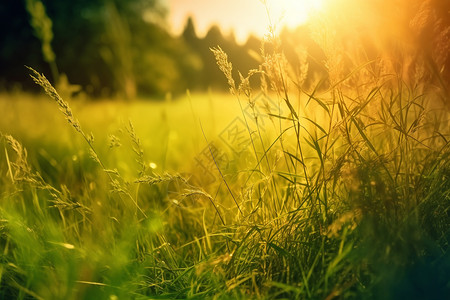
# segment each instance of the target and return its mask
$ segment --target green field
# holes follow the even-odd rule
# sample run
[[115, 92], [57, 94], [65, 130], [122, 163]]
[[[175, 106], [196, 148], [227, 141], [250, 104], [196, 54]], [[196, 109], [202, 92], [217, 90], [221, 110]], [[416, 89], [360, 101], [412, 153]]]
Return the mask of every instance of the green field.
[[450, 75], [448, 4], [443, 1], [366, 1], [346, 0], [324, 1], [324, 9], [295, 30], [278, 28], [267, 2], [263, 0], [268, 17], [268, 33], [262, 39], [250, 37], [245, 45], [238, 45], [234, 35], [223, 36], [219, 27], [212, 27], [204, 37], [198, 37], [192, 18], [180, 36], [171, 35], [164, 20], [168, 12], [156, 1], [50, 1], [28, 0], [21, 4], [7, 3], [0, 11], [11, 31], [1, 37], [0, 104], [0, 299], [339, 299], [447, 299], [450, 294]]
[[[109, 135], [116, 135], [127, 140], [125, 128], [132, 122], [137, 134], [141, 139], [146, 152], [147, 160], [160, 166], [160, 171], [173, 170], [187, 163], [187, 155], [192, 158], [207, 144], [200, 130], [200, 123], [203, 124], [205, 134], [213, 138], [233, 120], [240, 112], [238, 104], [231, 95], [221, 94], [209, 95], [205, 93], [182, 97], [175, 100], [155, 101], [142, 99], [131, 102], [104, 100], [93, 102], [78, 100], [71, 101], [70, 105], [86, 132], [93, 134], [98, 141], [99, 150], [106, 154], [120, 149], [109, 150]], [[42, 149], [47, 148], [65, 148], [77, 149], [74, 154], [87, 151], [81, 136], [77, 136], [59, 113], [58, 107], [45, 96], [22, 94], [13, 95], [3, 94], [0, 98], [1, 111], [9, 112], [0, 120], [2, 131], [33, 144]], [[180, 148], [184, 152], [180, 158]]]
[[253, 96], [241, 91], [237, 97], [220, 94], [198, 94], [157, 102], [142, 99], [131, 102], [70, 100], [71, 111], [62, 99], [21, 93], [1, 95], [1, 111], [7, 112], [0, 121], [2, 136], [1, 175], [1, 229], [2, 235], [1, 298], [35, 299], [68, 299], [271, 298], [326, 299], [341, 298], [396, 299], [397, 295], [410, 295], [411, 299], [438, 299], [449, 290], [448, 273], [450, 261], [448, 255], [450, 187], [448, 112], [439, 108], [438, 97], [432, 94], [419, 94], [403, 86], [385, 89], [376, 86], [357, 95], [350, 90], [346, 99], [342, 97], [345, 90], [338, 89], [297, 96], [258, 93]]

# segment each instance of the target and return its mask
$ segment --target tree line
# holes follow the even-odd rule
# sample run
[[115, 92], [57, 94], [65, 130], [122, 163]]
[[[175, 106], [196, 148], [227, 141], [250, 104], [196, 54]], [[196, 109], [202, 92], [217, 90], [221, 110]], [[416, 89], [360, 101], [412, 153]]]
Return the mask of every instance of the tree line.
[[[94, 97], [108, 97], [116, 95], [131, 98], [137, 95], [162, 96], [168, 93], [184, 93], [186, 89], [203, 90], [210, 88], [217, 90], [227, 90], [227, 83], [217, 66], [209, 47], [220, 46], [228, 55], [235, 68], [245, 75], [249, 70], [258, 67], [261, 40], [251, 35], [243, 46], [237, 43], [232, 33], [225, 37], [218, 26], [212, 26], [204, 37], [198, 37], [193, 18], [188, 18], [183, 33], [179, 36], [171, 36], [164, 21], [168, 11], [156, 0], [86, 0], [68, 1], [46, 0], [4, 0], [0, 6], [0, 25], [3, 31], [0, 38], [0, 87], [7, 90], [17, 87], [28, 91], [35, 88], [28, 76], [24, 65], [30, 66], [41, 71], [51, 80], [56, 83], [63, 73], [71, 84], [80, 86], [84, 92]], [[288, 59], [293, 65], [309, 64], [309, 75], [321, 71], [321, 66], [309, 53], [305, 61], [298, 61], [298, 54], [295, 50], [299, 43], [320, 57], [320, 50], [308, 36], [305, 28], [301, 28], [294, 32], [284, 30], [281, 35]]]

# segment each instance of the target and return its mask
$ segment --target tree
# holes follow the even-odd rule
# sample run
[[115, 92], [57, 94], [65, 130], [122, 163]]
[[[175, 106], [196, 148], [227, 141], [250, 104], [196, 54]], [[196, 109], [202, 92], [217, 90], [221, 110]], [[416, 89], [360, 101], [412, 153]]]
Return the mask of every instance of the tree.
[[204, 66], [204, 60], [202, 59], [200, 50], [202, 46], [201, 45], [201, 39], [199, 39], [196, 33], [194, 21], [192, 17], [188, 17], [185, 27], [180, 37], [183, 43], [187, 45], [187, 50], [184, 56], [183, 62], [187, 63], [183, 65], [183, 74], [186, 79], [187, 88], [191, 89], [203, 89], [205, 88], [203, 72]]
[[[70, 82], [83, 86], [84, 90], [95, 96], [109, 96], [115, 93], [131, 99], [138, 92], [153, 94], [163, 94], [173, 89], [185, 89], [180, 71], [188, 66], [180, 59], [187, 51], [183, 43], [170, 36], [165, 29], [164, 19], [167, 12], [158, 0], [79, 0], [75, 1], [41, 0], [52, 25], [53, 38], [50, 44], [55, 54], [55, 62], [61, 72], [66, 74]], [[0, 37], [0, 80], [8, 87], [14, 82], [22, 82], [25, 87], [32, 86], [23, 65], [29, 65], [51, 76], [50, 67], [42, 56], [41, 45], [30, 24], [32, 20], [25, 9], [25, 1], [5, 0], [0, 5], [0, 23], [3, 28], [8, 28]], [[46, 45], [50, 43], [46, 38]]]

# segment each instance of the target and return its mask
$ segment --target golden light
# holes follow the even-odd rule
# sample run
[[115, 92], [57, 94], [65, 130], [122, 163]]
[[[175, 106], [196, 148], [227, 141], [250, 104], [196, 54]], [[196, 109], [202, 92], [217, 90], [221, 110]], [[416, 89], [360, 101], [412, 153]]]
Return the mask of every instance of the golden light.
[[169, 12], [169, 22], [172, 28], [172, 32], [178, 35], [183, 31], [188, 16], [193, 16], [196, 28], [196, 33], [201, 37], [205, 36], [212, 25], [218, 25], [223, 33], [227, 34], [233, 31], [239, 43], [245, 43], [250, 33], [261, 38], [268, 33], [268, 12], [271, 25], [275, 25], [276, 29], [280, 30], [285, 26], [293, 29], [310, 21], [315, 19], [315, 15], [322, 12], [328, 7], [330, 2], [337, 0], [217, 0], [213, 1], [209, 0], [167, 0]]
[[286, 26], [290, 28], [294, 28], [298, 26], [302, 25], [306, 23], [312, 18], [314, 14], [320, 11], [324, 8], [325, 2], [327, 0], [270, 0], [266, 2], [270, 12], [270, 16], [274, 24], [280, 27]]

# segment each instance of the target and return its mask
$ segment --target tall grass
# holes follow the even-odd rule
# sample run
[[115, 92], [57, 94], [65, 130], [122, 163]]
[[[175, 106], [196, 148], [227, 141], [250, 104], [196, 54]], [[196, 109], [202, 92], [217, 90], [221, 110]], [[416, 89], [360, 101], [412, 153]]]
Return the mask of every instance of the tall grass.
[[[322, 43], [330, 73], [328, 90], [319, 92], [319, 85], [311, 91], [302, 89], [302, 78], [291, 72], [275, 35], [271, 34], [268, 40], [274, 52], [263, 54], [264, 62], [259, 71], [251, 71], [250, 76], [261, 73], [263, 85], [268, 81], [276, 95], [279, 104], [288, 114], [271, 113], [279, 135], [269, 147], [262, 142], [260, 128], [247, 130], [252, 140], [257, 172], [251, 172], [248, 177], [260, 177], [253, 182], [247, 179], [242, 189], [251, 190], [243, 195], [243, 202], [253, 203], [247, 217], [237, 226], [244, 238], [239, 240], [232, 261], [236, 264], [229, 271], [235, 276], [247, 281], [257, 295], [268, 293], [273, 296], [307, 298], [363, 297], [386, 299], [406, 295], [417, 298], [439, 298], [449, 292], [448, 282], [443, 274], [448, 271], [449, 203], [448, 192], [449, 152], [448, 110], [436, 110], [437, 95], [420, 93], [424, 87], [412, 88], [396, 76], [376, 77], [367, 72], [369, 66], [380, 62], [359, 62], [346, 75], [340, 58]], [[212, 50], [234, 93], [240, 102], [243, 95], [252, 107], [251, 91], [242, 75], [240, 87], [236, 93], [230, 64], [225, 53], [219, 47]], [[420, 272], [435, 273], [432, 281]], [[442, 229], [436, 237], [435, 227]], [[256, 188], [262, 181], [264, 189]], [[301, 96], [293, 99], [293, 92]]]
[[[123, 128], [127, 142], [115, 135], [110, 136], [110, 148], [130, 146], [127, 155], [134, 155], [135, 163], [130, 172], [119, 172], [119, 164], [125, 157], [103, 157], [92, 134], [85, 132], [69, 106], [43, 75], [30, 68], [32, 78], [52, 98], [74, 132], [83, 140], [92, 160], [84, 158], [79, 167], [48, 173], [13, 136], [2, 134], [4, 156], [0, 162], [2, 191], [0, 208], [2, 257], [0, 272], [0, 295], [6, 299], [96, 299], [243, 298], [328, 299], [341, 298], [396, 299], [400, 297], [438, 299], [449, 294], [448, 274], [450, 263], [448, 252], [450, 192], [450, 176], [448, 111], [435, 109], [434, 94], [424, 94], [396, 78], [373, 75], [368, 71], [375, 62], [358, 62], [346, 73], [332, 52], [326, 53], [330, 75], [326, 89], [321, 81], [311, 91], [303, 88], [304, 72], [295, 74], [284, 56], [282, 47], [273, 31], [262, 47], [262, 66], [237, 79], [231, 62], [220, 47], [211, 49], [240, 106], [248, 147], [237, 153], [227, 152], [229, 160], [224, 163], [212, 147], [210, 135], [202, 134], [209, 145], [206, 152], [214, 163], [215, 182], [201, 185], [203, 173], [192, 174], [158, 173], [150, 166], [144, 144], [131, 122]], [[253, 90], [248, 81], [257, 76], [261, 81], [261, 89]], [[273, 100], [275, 107], [269, 107], [268, 98]], [[257, 107], [267, 107], [263, 114]]]

